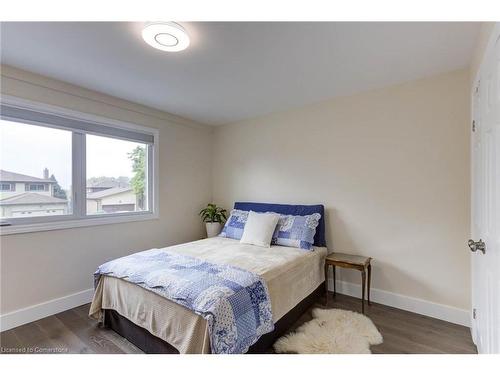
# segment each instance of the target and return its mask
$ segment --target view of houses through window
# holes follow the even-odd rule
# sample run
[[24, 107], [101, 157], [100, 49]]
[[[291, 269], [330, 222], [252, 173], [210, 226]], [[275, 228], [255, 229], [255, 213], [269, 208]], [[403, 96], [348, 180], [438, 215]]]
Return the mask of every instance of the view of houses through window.
[[[0, 214], [2, 219], [62, 215], [67, 215], [73, 213], [72, 190], [72, 131], [0, 120]], [[147, 210], [147, 146], [141, 143], [100, 136], [86, 135], [86, 215], [93, 215]]]
[[72, 172], [72, 132], [69, 131], [0, 120], [0, 181], [1, 185], [0, 198], [0, 213], [2, 218], [19, 218], [37, 216], [67, 215], [72, 213], [72, 194], [71, 190]]
[[146, 153], [147, 149], [145, 145], [139, 143], [100, 136], [87, 135], [86, 140], [87, 193], [86, 202], [87, 214], [100, 214], [146, 210]]

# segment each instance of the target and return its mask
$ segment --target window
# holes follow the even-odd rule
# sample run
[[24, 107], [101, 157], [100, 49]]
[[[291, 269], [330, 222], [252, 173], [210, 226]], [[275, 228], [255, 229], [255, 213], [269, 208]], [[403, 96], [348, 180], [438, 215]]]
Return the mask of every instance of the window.
[[[0, 194], [0, 214], [3, 221], [21, 216], [26, 217], [37, 217], [50, 215], [45, 210], [52, 209], [57, 209], [60, 215], [70, 215], [72, 211], [72, 194], [71, 190], [72, 182], [72, 135], [71, 131], [39, 126], [0, 119], [0, 137], [1, 141], [0, 162], [0, 180], [2, 187]], [[52, 192], [48, 186], [57, 186]], [[4, 189], [3, 185], [10, 187], [10, 189]]]
[[0, 136], [0, 218], [2, 225], [0, 233], [5, 234], [138, 220], [154, 218], [157, 214], [157, 198], [155, 194], [155, 160], [158, 132], [154, 130], [74, 112], [34, 105], [19, 105], [13, 98], [14, 104], [1, 103]]
[[93, 135], [87, 135], [86, 140], [86, 158], [87, 194], [86, 198], [87, 204], [87, 214], [105, 214], [142, 211], [148, 210], [147, 199], [148, 194], [147, 167], [147, 144]]
[[48, 184], [26, 184], [27, 188], [26, 187], [26, 191], [44, 191], [48, 190]]
[[14, 184], [4, 183], [0, 183], [0, 191], [11, 191], [12, 187], [12, 186], [16, 186]]

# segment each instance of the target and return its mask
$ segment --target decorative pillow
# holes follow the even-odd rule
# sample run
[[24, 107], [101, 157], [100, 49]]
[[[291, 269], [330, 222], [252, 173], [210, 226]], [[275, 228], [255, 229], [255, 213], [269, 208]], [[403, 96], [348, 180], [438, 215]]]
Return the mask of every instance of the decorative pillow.
[[276, 213], [258, 213], [253, 211], [249, 211], [248, 218], [244, 228], [243, 234], [240, 241], [242, 243], [250, 244], [263, 247], [269, 247], [279, 219], [280, 215]]
[[274, 233], [272, 241], [272, 245], [276, 245], [300, 248], [307, 250], [313, 250], [314, 238], [321, 216], [318, 212], [313, 214], [304, 216], [281, 215]]
[[233, 239], [240, 240], [243, 234], [243, 231], [250, 211], [246, 211], [234, 209], [230, 212], [230, 216], [226, 222], [219, 236]]

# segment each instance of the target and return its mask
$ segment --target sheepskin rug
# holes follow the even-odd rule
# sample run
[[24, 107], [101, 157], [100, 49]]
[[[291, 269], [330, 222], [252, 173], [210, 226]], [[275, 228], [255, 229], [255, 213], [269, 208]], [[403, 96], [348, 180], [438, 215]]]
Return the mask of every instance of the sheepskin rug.
[[274, 343], [274, 348], [277, 353], [322, 354], [371, 354], [370, 345], [375, 345], [383, 342], [382, 336], [373, 323], [369, 318], [361, 314], [355, 312], [339, 309], [321, 309], [317, 308], [312, 311], [313, 320], [306, 322], [294, 332], [280, 338]]

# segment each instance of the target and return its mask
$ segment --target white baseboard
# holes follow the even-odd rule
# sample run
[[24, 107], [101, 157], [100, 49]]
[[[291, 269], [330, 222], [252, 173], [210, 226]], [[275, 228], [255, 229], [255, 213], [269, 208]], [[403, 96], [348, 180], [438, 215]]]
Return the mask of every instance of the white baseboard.
[[1, 315], [0, 316], [0, 332], [28, 323], [35, 321], [54, 314], [91, 302], [94, 292], [92, 288], [62, 297], [14, 311]]
[[[385, 305], [413, 312], [453, 323], [469, 327], [470, 325], [470, 312], [465, 310], [450, 306], [424, 300], [378, 289], [371, 288], [371, 294], [370, 292], [371, 301]], [[361, 294], [361, 285], [337, 280], [336, 285], [337, 292], [343, 294], [360, 298]], [[333, 279], [329, 277], [329, 290], [333, 290]]]
[[[378, 289], [371, 288], [371, 300], [378, 303], [424, 315], [465, 326], [470, 326], [470, 315], [469, 311], [416, 298], [402, 295]], [[0, 331], [2, 332], [18, 326], [38, 320], [51, 315], [91, 302], [94, 291], [93, 289], [88, 289], [73, 294], [7, 313], [0, 316]], [[337, 292], [351, 296], [358, 297], [361, 295], [361, 285], [337, 280]], [[329, 280], [329, 289], [333, 291], [333, 282], [331, 278]]]

